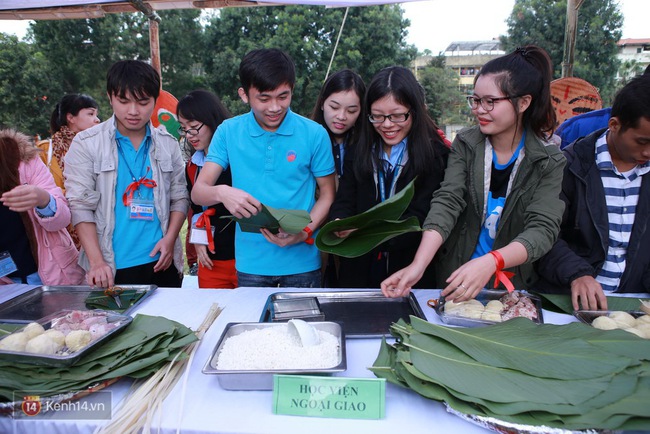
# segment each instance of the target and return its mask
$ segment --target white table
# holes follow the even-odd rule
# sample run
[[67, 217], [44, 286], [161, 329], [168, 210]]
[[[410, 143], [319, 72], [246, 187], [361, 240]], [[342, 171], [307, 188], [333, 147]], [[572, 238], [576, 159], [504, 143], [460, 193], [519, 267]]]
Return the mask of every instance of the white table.
[[[457, 433], [468, 434], [490, 432], [482, 428], [447, 413], [443, 404], [422, 397], [414, 392], [389, 383], [386, 389], [386, 417], [381, 420], [350, 420], [276, 415], [272, 413], [272, 391], [228, 391], [221, 388], [215, 376], [204, 375], [201, 371], [228, 322], [258, 322], [269, 293], [288, 292], [288, 288], [240, 288], [233, 290], [215, 290], [159, 288], [154, 294], [143, 302], [136, 313], [163, 316], [184, 324], [194, 330], [200, 325], [212, 303], [218, 303], [224, 310], [203, 338], [190, 368], [184, 407], [180, 416], [182, 396], [182, 380], [164, 402], [160, 423], [161, 433], [175, 433], [180, 420], [181, 432], [185, 434], [212, 433], [235, 433], [239, 434], [258, 433], [308, 434], [353, 433]], [[0, 416], [0, 433], [62, 433], [91, 433], [105, 421], [39, 419], [35, 420], [17, 420]], [[367, 368], [372, 365], [379, 351], [380, 339], [348, 339], [346, 343], [347, 355], [347, 370], [339, 375], [349, 377], [375, 377]], [[428, 320], [440, 324], [438, 316], [426, 305], [427, 300], [437, 297], [438, 290], [417, 290], [415, 294]], [[107, 389], [112, 392], [113, 412], [117, 409], [131, 384], [131, 380], [121, 380]], [[572, 316], [544, 311], [545, 322], [560, 324], [574, 321]]]

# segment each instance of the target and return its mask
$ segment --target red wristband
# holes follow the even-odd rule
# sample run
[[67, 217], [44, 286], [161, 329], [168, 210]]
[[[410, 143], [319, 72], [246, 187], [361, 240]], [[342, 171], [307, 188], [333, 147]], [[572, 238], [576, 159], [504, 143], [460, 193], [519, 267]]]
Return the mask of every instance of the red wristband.
[[308, 234], [307, 238], [304, 242], [310, 245], [311, 245], [314, 243], [314, 239], [312, 238], [313, 234], [313, 231], [307, 226], [302, 230]]
[[510, 278], [514, 276], [514, 273], [510, 272], [502, 271], [505, 266], [505, 262], [503, 256], [497, 251], [493, 251], [495, 250], [489, 252], [494, 258], [496, 266], [494, 288], [498, 287], [499, 283], [503, 283], [509, 293], [514, 291], [514, 286], [510, 280]]

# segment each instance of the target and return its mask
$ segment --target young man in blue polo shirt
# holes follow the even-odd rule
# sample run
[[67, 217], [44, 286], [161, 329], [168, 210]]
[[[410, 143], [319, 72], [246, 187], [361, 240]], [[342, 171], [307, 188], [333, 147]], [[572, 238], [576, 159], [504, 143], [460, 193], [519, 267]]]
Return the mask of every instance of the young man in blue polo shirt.
[[110, 119], [76, 135], [65, 158], [65, 186], [74, 224], [82, 245], [79, 263], [87, 272], [88, 284], [104, 288], [119, 284], [153, 284], [166, 287], [177, 287], [181, 285], [183, 264], [182, 249], [178, 234], [186, 216], [189, 204], [184, 171], [184, 164], [177, 141], [170, 135], [151, 126], [150, 120], [160, 89], [160, 76], [153, 67], [141, 61], [127, 60], [113, 64], [107, 74], [107, 94], [114, 113]]
[[632, 79], [615, 97], [608, 126], [578, 140], [563, 151], [567, 159], [561, 196], [566, 205], [559, 239], [549, 253], [538, 262], [538, 271], [541, 278], [537, 285], [537, 291], [571, 294], [574, 309], [607, 309], [606, 294], [613, 292], [650, 293], [650, 228], [647, 221], [650, 211], [650, 112], [650, 74]]
[[[263, 228], [259, 233], [242, 232], [238, 224], [235, 241], [235, 255], [239, 287], [320, 287], [320, 253], [311, 241], [313, 232], [325, 221], [335, 194], [335, 170], [328, 134], [322, 126], [292, 112], [290, 106], [295, 79], [295, 66], [287, 54], [277, 49], [261, 49], [249, 52], [242, 60], [239, 69], [241, 85], [238, 96], [252, 108], [249, 113], [226, 120], [219, 127], [212, 140], [206, 162], [192, 190], [192, 198], [195, 203], [203, 205], [222, 203], [236, 218], [249, 217], [258, 213], [262, 204], [275, 208], [307, 210], [310, 214], [312, 222], [299, 234], [273, 233]], [[221, 172], [230, 166], [232, 173], [232, 186], [214, 185]]]

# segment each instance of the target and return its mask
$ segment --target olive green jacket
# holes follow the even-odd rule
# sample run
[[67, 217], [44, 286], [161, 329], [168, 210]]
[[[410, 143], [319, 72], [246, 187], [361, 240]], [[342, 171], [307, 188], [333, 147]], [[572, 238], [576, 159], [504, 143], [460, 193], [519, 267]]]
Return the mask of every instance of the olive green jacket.
[[[558, 235], [565, 205], [559, 196], [561, 188], [565, 158], [557, 145], [540, 141], [531, 131], [527, 131], [524, 147], [509, 190], [502, 215], [499, 222], [494, 245], [495, 250], [503, 247], [513, 241], [519, 242], [526, 248], [528, 255], [527, 262], [513, 269], [515, 276], [512, 280], [516, 289], [527, 289], [537, 281], [537, 275], [531, 264], [551, 249]], [[481, 133], [478, 127], [471, 127], [460, 132], [453, 142], [444, 181], [432, 198], [430, 211], [423, 225], [424, 229], [433, 229], [440, 233], [444, 241], [434, 260], [438, 280], [436, 288], [445, 288], [445, 281], [452, 272], [469, 260], [475, 249], [485, 217], [484, 207], [489, 185], [485, 185], [485, 170], [486, 136]], [[492, 279], [489, 284], [491, 289], [493, 283]]]

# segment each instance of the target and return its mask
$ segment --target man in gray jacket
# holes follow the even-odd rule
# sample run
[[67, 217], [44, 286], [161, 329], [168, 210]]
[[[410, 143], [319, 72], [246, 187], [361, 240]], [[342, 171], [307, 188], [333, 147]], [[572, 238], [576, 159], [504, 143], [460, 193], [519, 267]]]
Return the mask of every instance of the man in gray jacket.
[[87, 284], [106, 288], [118, 284], [153, 284], [166, 287], [180, 287], [182, 280], [182, 249], [178, 234], [185, 219], [189, 204], [183, 161], [177, 141], [171, 135], [152, 127], [150, 120], [160, 89], [160, 76], [154, 68], [144, 62], [129, 60], [113, 64], [107, 74], [107, 94], [114, 113], [110, 119], [76, 135], [65, 158], [65, 186], [72, 213], [72, 222], [81, 241], [82, 247], [79, 263], [87, 272]]

